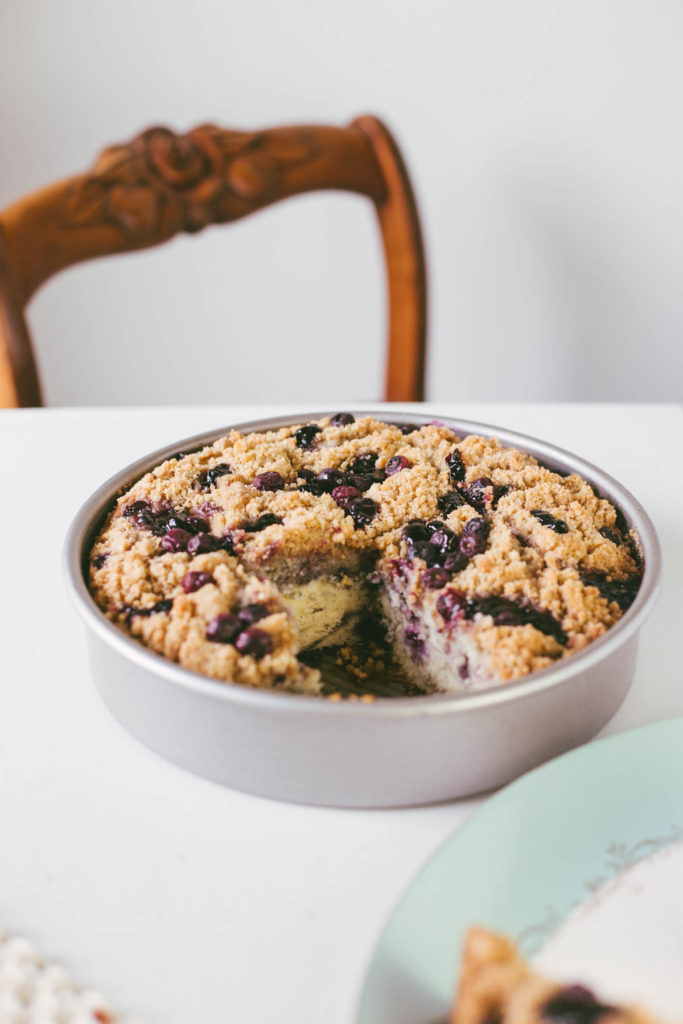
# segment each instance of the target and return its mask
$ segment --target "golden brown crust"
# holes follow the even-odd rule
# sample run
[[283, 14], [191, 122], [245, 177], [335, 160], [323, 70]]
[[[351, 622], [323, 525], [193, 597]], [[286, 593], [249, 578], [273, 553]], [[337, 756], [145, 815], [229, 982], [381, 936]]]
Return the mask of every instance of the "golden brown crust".
[[[484, 510], [491, 528], [487, 544], [448, 584], [469, 598], [496, 597], [554, 616], [564, 640], [530, 625], [497, 624], [490, 614], [475, 614], [469, 627], [493, 678], [504, 682], [553, 663], [602, 635], [623, 614], [619, 604], [582, 576], [588, 573], [619, 581], [636, 575], [638, 569], [626, 537], [616, 535], [617, 511], [577, 475], [562, 477], [519, 450], [503, 447], [496, 439], [474, 436], [459, 439], [445, 426], [432, 424], [404, 434], [398, 427], [367, 417], [338, 427], [325, 417], [309, 448], [298, 446], [295, 434], [299, 425], [244, 435], [234, 432], [195, 453], [168, 460], [141, 478], [119, 499], [92, 549], [91, 587], [98, 604], [114, 621], [160, 653], [213, 677], [261, 685], [315, 690], [312, 674], [297, 663], [296, 633], [274, 585], [297, 574], [359, 572], [376, 558], [383, 569], [409, 555], [401, 531], [408, 521], [439, 519], [457, 534], [482, 513], [466, 502], [446, 515], [439, 514], [438, 497], [487, 476], [496, 488], [496, 500]], [[360, 529], [329, 493], [316, 494], [302, 489], [306, 476], [328, 468], [348, 472], [355, 459], [371, 451], [379, 471], [396, 456], [407, 460], [407, 467], [381, 480], [382, 472], [362, 496], [376, 502], [377, 514]], [[205, 639], [210, 616], [232, 612], [255, 593], [278, 611], [265, 622], [277, 652], [258, 662]], [[230, 536], [228, 551], [192, 556], [185, 551], [163, 552], [161, 538], [124, 513], [137, 500], [203, 519], [214, 537]], [[425, 565], [417, 558], [407, 600], [422, 614], [435, 617], [439, 591], [423, 587]], [[187, 572], [214, 571], [218, 579], [206, 592], [184, 595], [181, 581]], [[280, 473], [285, 486], [275, 490], [257, 489], [253, 480], [264, 472]], [[454, 486], [446, 460], [456, 447], [463, 462], [463, 480]], [[131, 616], [125, 609], [151, 610], [157, 603], [173, 599], [171, 611]], [[567, 524], [560, 534], [531, 513], [541, 511]], [[281, 520], [254, 532], [253, 525], [264, 513]], [[228, 466], [224, 474], [202, 482], [202, 475], [218, 466]]]
[[462, 960], [458, 994], [451, 1013], [451, 1024], [482, 1024], [486, 1020], [496, 1019], [509, 991], [519, 982], [526, 972], [525, 966], [512, 943], [504, 937], [479, 928], [472, 928], [466, 937]]
[[[551, 1024], [562, 1016], [554, 1017], [548, 1002], [554, 999], [575, 1004], [574, 1013], [568, 1013], [567, 1019], [604, 1024], [654, 1024], [651, 1018], [638, 1007], [601, 1004], [590, 991], [579, 985], [561, 985], [542, 977], [530, 968], [507, 938], [481, 928], [472, 928], [466, 936], [457, 994], [451, 1012], [449, 1024]], [[589, 1010], [582, 1018], [579, 1011], [585, 1002]]]

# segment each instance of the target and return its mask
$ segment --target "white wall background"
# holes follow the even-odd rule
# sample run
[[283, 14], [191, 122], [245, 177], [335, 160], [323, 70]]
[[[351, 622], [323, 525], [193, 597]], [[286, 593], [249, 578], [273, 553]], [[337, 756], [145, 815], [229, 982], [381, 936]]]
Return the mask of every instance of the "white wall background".
[[[183, 130], [208, 120], [238, 129], [300, 122], [343, 123], [360, 112], [378, 113], [392, 126], [407, 156], [421, 205], [431, 271], [429, 397], [452, 400], [680, 400], [683, 377], [683, 4], [674, 0], [351, 0], [336, 4], [313, 0], [117, 0], [4, 0], [0, 5], [0, 207], [41, 184], [87, 168], [100, 148], [158, 122]], [[50, 403], [281, 401], [372, 399], [379, 395], [384, 331], [383, 269], [371, 208], [356, 197], [329, 194], [301, 197], [237, 223], [142, 254], [91, 263], [56, 278], [33, 300], [30, 316]]]

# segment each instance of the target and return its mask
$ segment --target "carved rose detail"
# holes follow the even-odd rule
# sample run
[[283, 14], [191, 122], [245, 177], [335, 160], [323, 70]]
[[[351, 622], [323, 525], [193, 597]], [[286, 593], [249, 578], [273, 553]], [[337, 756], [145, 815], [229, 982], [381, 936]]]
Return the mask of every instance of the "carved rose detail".
[[143, 244], [171, 236], [178, 231], [194, 233], [208, 225], [235, 219], [276, 198], [285, 169], [313, 159], [319, 152], [311, 136], [304, 132], [299, 140], [288, 141], [267, 132], [257, 133], [231, 132], [207, 124], [180, 136], [167, 128], [155, 127], [141, 133], [128, 144], [111, 146], [100, 155], [90, 175], [78, 182], [66, 198], [65, 223], [72, 228], [109, 224], [120, 230], [130, 244]]

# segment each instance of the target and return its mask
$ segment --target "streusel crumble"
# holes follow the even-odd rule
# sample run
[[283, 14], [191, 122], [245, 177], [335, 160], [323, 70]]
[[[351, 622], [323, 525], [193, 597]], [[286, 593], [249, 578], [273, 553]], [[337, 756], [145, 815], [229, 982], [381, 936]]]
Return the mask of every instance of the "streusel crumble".
[[310, 666], [321, 647], [347, 652], [368, 641], [374, 645], [372, 665], [383, 664], [381, 651], [388, 652], [408, 684], [426, 692], [481, 688], [510, 681], [571, 655], [601, 635], [621, 617], [636, 595], [641, 576], [639, 549], [620, 512], [577, 475], [564, 476], [545, 467], [528, 454], [482, 436], [457, 437], [446, 425], [392, 424], [342, 413], [311, 423], [244, 435], [234, 432], [199, 451], [178, 454], [146, 474], [119, 498], [91, 552], [90, 586], [97, 603], [115, 623], [154, 650], [188, 668], [220, 680], [308, 693], [321, 693], [320, 671]]
[[548, 980], [530, 968], [512, 943], [505, 937], [480, 928], [472, 928], [466, 938], [458, 993], [450, 1017], [450, 1024], [489, 1024], [494, 1021], [504, 1024], [602, 1024], [652, 1024], [652, 1019], [637, 1006], [617, 1005], [600, 1001], [591, 990], [580, 984], [561, 984]]

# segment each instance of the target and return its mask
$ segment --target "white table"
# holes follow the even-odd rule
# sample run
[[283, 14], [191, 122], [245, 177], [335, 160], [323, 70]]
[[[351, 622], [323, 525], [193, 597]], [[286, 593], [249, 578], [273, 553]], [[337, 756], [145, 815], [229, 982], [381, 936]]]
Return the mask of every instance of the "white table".
[[[138, 1010], [153, 1024], [279, 1021], [285, 1024], [352, 1024], [358, 991], [377, 935], [403, 888], [438, 845], [482, 802], [471, 800], [418, 809], [367, 812], [318, 809], [282, 804], [233, 792], [194, 777], [161, 760], [129, 737], [100, 703], [88, 674], [82, 626], [62, 590], [61, 553], [64, 534], [77, 507], [104, 478], [146, 451], [203, 430], [286, 408], [182, 408], [13, 411], [0, 413], [3, 458], [0, 512], [0, 541], [2, 550], [0, 701], [0, 925], [32, 939], [43, 953], [61, 961], [78, 980], [102, 989], [120, 1007]], [[441, 405], [429, 409], [508, 426], [574, 450], [620, 479], [645, 505], [657, 526], [664, 550], [664, 582], [659, 604], [644, 630], [634, 687], [605, 733], [683, 713], [680, 652], [683, 564], [683, 416], [680, 406]]]

